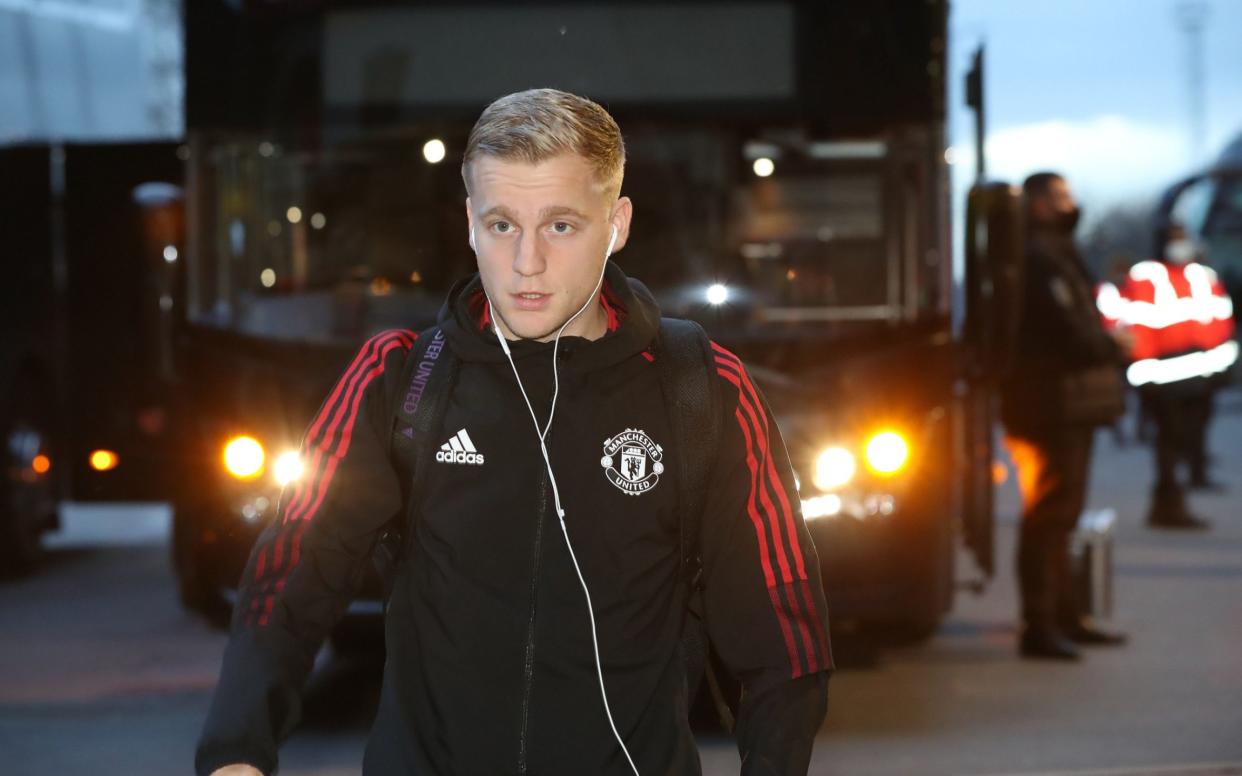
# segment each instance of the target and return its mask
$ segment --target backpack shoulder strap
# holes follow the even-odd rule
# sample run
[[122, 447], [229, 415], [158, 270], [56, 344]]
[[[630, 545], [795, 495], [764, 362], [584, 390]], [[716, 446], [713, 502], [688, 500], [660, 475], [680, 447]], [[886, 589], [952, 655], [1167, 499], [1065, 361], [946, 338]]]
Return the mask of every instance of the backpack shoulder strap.
[[710, 472], [720, 441], [720, 393], [710, 342], [705, 331], [697, 322], [663, 317], [656, 361], [678, 451], [679, 479], [678, 498], [683, 572], [691, 595], [692, 608], [701, 584], [702, 564], [698, 542]]
[[689, 701], [693, 706], [702, 681], [706, 678], [715, 712], [723, 728], [732, 734], [737, 698], [727, 698], [717, 675], [704, 618], [702, 579], [703, 566], [698, 539], [703, 517], [710, 474], [723, 434], [721, 419], [722, 397], [710, 341], [700, 325], [693, 321], [665, 318], [661, 320], [660, 336], [655, 359], [674, 437], [678, 463], [678, 506], [683, 578], [687, 588], [687, 617], [683, 628], [681, 646], [686, 672]]
[[403, 368], [400, 392], [394, 403], [391, 426], [390, 455], [403, 481], [403, 487], [412, 487], [425, 469], [424, 460], [441, 426], [448, 396], [457, 368], [457, 360], [447, 344], [443, 330], [438, 326], [433, 326], [420, 334]]
[[418, 497], [427, 468], [426, 462], [442, 425], [449, 392], [455, 380], [458, 362], [438, 324], [420, 333], [402, 369], [399, 392], [394, 401], [390, 423], [389, 456], [399, 476], [405, 512], [393, 519], [383, 531], [374, 554], [375, 565], [388, 593], [397, 566], [413, 533], [418, 512]]

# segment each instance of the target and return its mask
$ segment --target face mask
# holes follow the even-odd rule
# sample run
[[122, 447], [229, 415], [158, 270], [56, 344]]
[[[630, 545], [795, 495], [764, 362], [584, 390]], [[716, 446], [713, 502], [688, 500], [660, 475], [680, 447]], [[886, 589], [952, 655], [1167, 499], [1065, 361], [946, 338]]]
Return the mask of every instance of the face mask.
[[1195, 259], [1197, 252], [1197, 248], [1195, 244], [1191, 239], [1181, 238], [1170, 241], [1166, 247], [1165, 252], [1165, 257], [1170, 263], [1181, 265], [1187, 264]]
[[1057, 212], [1055, 218], [1055, 223], [1058, 229], [1068, 234], [1072, 234], [1075, 231], [1081, 216], [1081, 209], [1076, 207], [1071, 210]]

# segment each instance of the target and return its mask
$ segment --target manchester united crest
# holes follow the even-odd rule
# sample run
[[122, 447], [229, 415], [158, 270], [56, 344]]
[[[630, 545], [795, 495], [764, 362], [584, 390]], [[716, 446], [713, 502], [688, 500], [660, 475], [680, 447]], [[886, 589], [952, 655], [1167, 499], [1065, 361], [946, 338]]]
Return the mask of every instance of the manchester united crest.
[[628, 429], [604, 441], [602, 457], [600, 463], [608, 480], [626, 495], [640, 495], [654, 488], [664, 470], [662, 448], [641, 430]]

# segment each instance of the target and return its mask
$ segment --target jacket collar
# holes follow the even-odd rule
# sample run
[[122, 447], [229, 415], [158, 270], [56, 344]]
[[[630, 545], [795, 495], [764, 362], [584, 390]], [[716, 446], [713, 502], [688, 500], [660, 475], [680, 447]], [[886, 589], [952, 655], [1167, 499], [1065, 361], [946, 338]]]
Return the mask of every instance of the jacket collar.
[[[660, 311], [650, 291], [638, 281], [628, 278], [616, 263], [609, 260], [599, 302], [607, 313], [608, 328], [603, 337], [592, 341], [578, 336], [563, 336], [560, 342], [560, 351], [566, 354], [568, 368], [583, 371], [605, 367], [620, 362], [649, 348], [659, 331]], [[505, 357], [491, 326], [490, 311], [479, 276], [477, 272], [455, 284], [438, 316], [439, 322], [458, 357], [466, 361], [503, 362]], [[515, 360], [551, 351], [553, 342], [510, 341], [510, 348]]]

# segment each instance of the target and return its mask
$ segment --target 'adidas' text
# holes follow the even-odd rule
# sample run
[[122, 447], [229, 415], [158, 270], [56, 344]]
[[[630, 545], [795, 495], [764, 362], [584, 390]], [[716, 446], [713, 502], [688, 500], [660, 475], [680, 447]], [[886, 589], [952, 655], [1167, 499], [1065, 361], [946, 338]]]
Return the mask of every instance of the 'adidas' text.
[[437, 462], [477, 465], [483, 465], [485, 461], [484, 455], [476, 449], [466, 430], [463, 428], [445, 443], [441, 447], [437, 452], [435, 457]]

